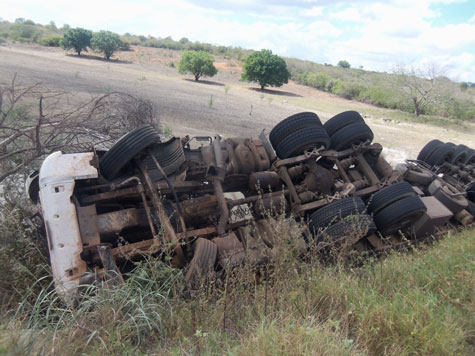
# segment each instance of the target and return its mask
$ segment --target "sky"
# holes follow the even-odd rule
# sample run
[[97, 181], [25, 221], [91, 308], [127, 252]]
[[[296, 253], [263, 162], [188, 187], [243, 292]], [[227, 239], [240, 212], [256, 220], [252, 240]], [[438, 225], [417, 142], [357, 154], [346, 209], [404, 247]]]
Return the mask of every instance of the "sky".
[[171, 1], [151, 0], [88, 0], [76, 1], [54, 0], [0, 0], [0, 18], [11, 22], [20, 17], [44, 24], [54, 21], [58, 27], [68, 23], [71, 27], [83, 27], [92, 30], [109, 30], [122, 34], [127, 32], [139, 35], [151, 35], [157, 37], [171, 36], [176, 40], [185, 37], [191, 40], [221, 45], [229, 45], [258, 50], [266, 48], [281, 56], [292, 57], [336, 65], [341, 60], [346, 60], [355, 68], [362, 67], [367, 70], [392, 72], [397, 67], [404, 66], [417, 68], [438, 67], [444, 75], [454, 80], [475, 82], [475, 0], [267, 0], [175, 0]]

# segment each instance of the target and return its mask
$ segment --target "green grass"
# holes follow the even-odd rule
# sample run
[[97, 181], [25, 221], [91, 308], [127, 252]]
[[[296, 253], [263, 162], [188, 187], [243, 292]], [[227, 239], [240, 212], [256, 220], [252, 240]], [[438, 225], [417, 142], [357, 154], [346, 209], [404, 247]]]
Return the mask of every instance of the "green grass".
[[144, 262], [122, 288], [111, 290], [100, 287], [76, 309], [70, 309], [57, 302], [53, 293], [46, 289], [35, 299], [29, 298], [5, 314], [7, 318], [0, 329], [0, 353], [21, 355], [61, 353], [71, 355], [102, 355], [107, 354], [134, 355], [392, 355], [472, 355], [475, 351], [473, 343], [475, 326], [474, 303], [475, 267], [474, 263], [475, 233], [473, 229], [452, 235], [432, 244], [402, 252], [395, 252], [383, 259], [366, 261], [363, 266], [355, 267], [345, 264], [324, 266], [311, 259], [306, 264], [296, 257], [290, 245], [281, 249], [274, 268], [261, 272], [271, 277], [256, 284], [254, 272], [245, 268], [237, 272], [224, 287], [210, 287], [188, 298], [182, 298], [182, 274], [155, 260]]

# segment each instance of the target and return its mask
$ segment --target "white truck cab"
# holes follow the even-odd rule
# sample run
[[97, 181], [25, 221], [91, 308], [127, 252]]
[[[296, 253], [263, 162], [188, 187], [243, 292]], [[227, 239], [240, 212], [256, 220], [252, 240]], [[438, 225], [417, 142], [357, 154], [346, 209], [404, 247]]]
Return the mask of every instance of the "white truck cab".
[[39, 197], [47, 235], [52, 271], [57, 293], [69, 304], [73, 302], [76, 294], [80, 279], [87, 269], [86, 263], [81, 259], [80, 255], [83, 249], [77, 216], [76, 207], [72, 199], [74, 187], [77, 180], [98, 178], [98, 170], [91, 164], [94, 158], [94, 152], [67, 154], [59, 152], [54, 152], [45, 159], [41, 167], [39, 175], [39, 184], [40, 188]]

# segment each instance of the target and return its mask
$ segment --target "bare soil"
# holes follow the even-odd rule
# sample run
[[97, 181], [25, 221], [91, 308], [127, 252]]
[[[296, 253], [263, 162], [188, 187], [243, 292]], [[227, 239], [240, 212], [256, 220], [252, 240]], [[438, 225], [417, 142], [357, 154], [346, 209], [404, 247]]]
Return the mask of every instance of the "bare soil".
[[291, 82], [278, 89], [258, 90], [255, 84], [240, 82], [241, 68], [237, 61], [218, 59], [216, 63], [219, 73], [214, 77], [195, 82], [192, 77], [178, 74], [176, 67], [180, 57], [179, 52], [159, 49], [135, 47], [130, 51], [119, 53], [109, 62], [89, 52], [80, 57], [66, 53], [60, 49], [28, 45], [10, 44], [0, 46], [0, 85], [8, 84], [16, 72], [19, 81], [28, 84], [40, 81], [52, 88], [69, 91], [79, 98], [115, 91], [120, 91], [151, 100], [156, 105], [161, 122], [177, 136], [190, 135], [212, 135], [217, 133], [226, 137], [235, 136], [256, 136], [264, 129], [269, 130], [282, 119], [299, 111], [315, 111], [324, 122], [337, 113], [347, 110], [357, 110], [365, 117], [375, 134], [375, 141], [384, 145], [386, 155], [393, 163], [408, 158], [415, 158], [425, 143], [434, 138], [475, 147], [475, 142], [472, 127], [467, 132], [451, 130], [425, 124], [398, 122], [398, 112], [343, 99], [327, 93]]

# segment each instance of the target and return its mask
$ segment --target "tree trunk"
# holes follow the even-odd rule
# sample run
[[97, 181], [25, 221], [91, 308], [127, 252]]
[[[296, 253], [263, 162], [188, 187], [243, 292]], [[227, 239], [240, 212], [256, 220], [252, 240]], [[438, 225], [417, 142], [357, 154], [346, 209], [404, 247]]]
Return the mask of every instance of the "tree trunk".
[[415, 110], [415, 114], [417, 118], [421, 113], [420, 106], [419, 108], [419, 103], [416, 97], [414, 97], [413, 100]]
[[264, 90], [265, 86], [265, 84], [260, 84], [261, 88], [261, 90]]
[[82, 55], [81, 54], [81, 51], [77, 51], [78, 56]]
[[195, 75], [195, 81], [198, 81], [200, 76], [201, 75]]

